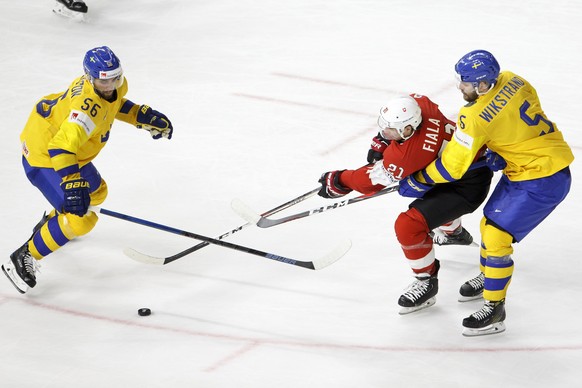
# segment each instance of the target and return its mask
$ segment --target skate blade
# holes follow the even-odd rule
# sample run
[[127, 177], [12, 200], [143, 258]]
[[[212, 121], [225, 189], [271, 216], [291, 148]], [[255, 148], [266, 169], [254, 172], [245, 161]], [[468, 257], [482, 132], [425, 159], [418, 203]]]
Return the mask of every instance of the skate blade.
[[503, 321], [502, 322], [498, 322], [480, 329], [464, 328], [462, 335], [468, 337], [481, 336], [485, 335], [496, 334], [504, 332], [506, 328]]
[[400, 315], [404, 315], [412, 313], [421, 310], [425, 309], [429, 307], [430, 307], [436, 303], [436, 297], [432, 297], [422, 304], [418, 306], [410, 307], [402, 307], [400, 311], [399, 312]]
[[4, 265], [2, 265], [1, 268], [4, 273], [19, 293], [24, 294], [28, 289], [28, 285], [18, 278], [16, 278], [14, 274], [13, 276], [13, 271], [7, 270], [6, 270]]
[[478, 294], [480, 295], [470, 296], [459, 296], [458, 301], [461, 302], [466, 302], [476, 300], [481, 300], [483, 297], [483, 293]]
[[56, 14], [73, 20], [79, 22], [85, 22], [86, 20], [85, 15], [86, 17], [86, 13], [84, 13], [73, 11], [67, 8], [62, 4], [58, 2], [54, 5], [54, 6], [52, 11]]
[[443, 242], [432, 241], [437, 245], [442, 246], [460, 246], [475, 247], [479, 247], [480, 245], [474, 242], [474, 241], [470, 243], [465, 243], [448, 240], [449, 241]]

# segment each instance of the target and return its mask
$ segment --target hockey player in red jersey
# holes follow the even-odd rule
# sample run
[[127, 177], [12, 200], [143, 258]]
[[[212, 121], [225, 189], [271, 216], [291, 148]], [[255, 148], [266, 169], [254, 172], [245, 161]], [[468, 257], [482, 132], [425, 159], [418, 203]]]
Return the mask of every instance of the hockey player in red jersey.
[[[319, 181], [322, 186], [319, 195], [326, 198], [338, 198], [355, 190], [364, 194], [372, 194], [388, 186], [396, 185], [403, 179], [428, 165], [438, 157], [441, 151], [451, 138], [455, 129], [455, 123], [447, 119], [427, 96], [412, 94], [393, 99], [381, 109], [378, 121], [380, 131], [373, 141], [367, 157], [369, 164], [355, 170], [337, 170], [323, 173]], [[433, 241], [442, 244], [454, 244], [467, 245], [472, 243], [472, 237], [461, 225], [460, 217], [476, 210], [487, 196], [493, 172], [480, 160], [476, 160], [484, 154], [484, 148], [476, 159], [472, 167], [460, 180], [446, 184], [439, 185], [425, 195], [419, 194], [406, 211], [398, 216], [395, 223], [396, 235], [415, 277], [414, 281], [399, 298], [398, 303], [402, 308], [399, 314], [406, 314], [434, 305], [438, 290], [438, 273], [440, 265], [435, 256]], [[475, 293], [458, 300], [463, 301], [481, 297], [482, 288]], [[405, 196], [415, 196], [414, 193], [400, 193]]]

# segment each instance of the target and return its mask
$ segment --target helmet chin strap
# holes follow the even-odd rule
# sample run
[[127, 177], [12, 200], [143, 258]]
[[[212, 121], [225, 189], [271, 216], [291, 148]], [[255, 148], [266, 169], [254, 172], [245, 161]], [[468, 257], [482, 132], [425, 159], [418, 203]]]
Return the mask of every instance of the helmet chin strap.
[[413, 136], [416, 131], [416, 127], [415, 129], [414, 126], [409, 136], [405, 136], [404, 133], [405, 129], [406, 131], [406, 126], [405, 128], [399, 129], [397, 127], [397, 131], [401, 138], [403, 138], [399, 141], [401, 142], [405, 141], [409, 139]]
[[481, 96], [486, 94], [490, 91], [492, 90], [492, 89], [495, 85], [495, 83], [491, 83], [486, 91], [481, 93], [479, 90], [478, 86], [474, 88], [477, 95]]

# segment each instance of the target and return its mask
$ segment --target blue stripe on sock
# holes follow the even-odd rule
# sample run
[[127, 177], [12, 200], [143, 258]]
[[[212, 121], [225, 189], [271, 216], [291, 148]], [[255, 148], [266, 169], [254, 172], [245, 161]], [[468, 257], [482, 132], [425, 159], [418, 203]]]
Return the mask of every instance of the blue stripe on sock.
[[52, 237], [57, 244], [62, 247], [64, 245], [68, 242], [70, 241], [64, 234], [60, 227], [59, 223], [58, 222], [58, 217], [52, 217], [48, 222], [48, 229]]
[[508, 277], [500, 279], [498, 279], [484, 278], [484, 288], [489, 291], [498, 291], [503, 290], [511, 279], [511, 276]]
[[38, 251], [43, 257], [48, 255], [52, 252], [45, 243], [42, 237], [40, 232], [38, 232], [34, 235], [33, 240], [33, 242], [35, 246]]

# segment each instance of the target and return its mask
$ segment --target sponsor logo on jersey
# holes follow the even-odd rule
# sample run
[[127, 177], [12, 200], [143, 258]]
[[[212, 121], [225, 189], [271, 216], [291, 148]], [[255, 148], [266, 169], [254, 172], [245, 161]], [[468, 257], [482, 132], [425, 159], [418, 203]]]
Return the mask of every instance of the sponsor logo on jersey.
[[22, 143], [22, 152], [25, 157], [28, 158], [29, 154], [29, 150], [27, 146], [25, 141], [23, 142]]
[[89, 137], [90, 134], [96, 126], [87, 114], [83, 113], [82, 111], [78, 111], [72, 110], [69, 116], [68, 121], [72, 123], [76, 124], [82, 127]]
[[458, 129], [454, 131], [454, 139], [461, 145], [469, 149], [472, 149], [474, 138], [469, 135], [461, 130]]

